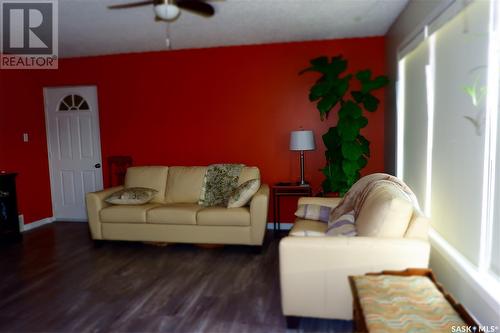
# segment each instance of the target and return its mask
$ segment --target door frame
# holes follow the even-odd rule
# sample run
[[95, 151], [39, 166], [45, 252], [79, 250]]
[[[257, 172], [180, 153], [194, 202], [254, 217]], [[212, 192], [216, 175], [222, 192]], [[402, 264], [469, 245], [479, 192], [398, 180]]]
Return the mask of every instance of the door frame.
[[[87, 84], [85, 85], [51, 86], [45, 86], [41, 89], [43, 89], [45, 129], [46, 134], [47, 148], [47, 157], [48, 161], [50, 182], [52, 214], [53, 221], [59, 221], [55, 215], [54, 193], [54, 189], [53, 168], [51, 157], [51, 147], [49, 135], [50, 135], [49, 128], [49, 118], [48, 109], [46, 94], [49, 89], [59, 89], [57, 88], [66, 89], [75, 89], [75, 94], [78, 94], [77, 89], [82, 87], [87, 88], [91, 87], [96, 89], [96, 102], [95, 111], [97, 119], [96, 128], [97, 135], [97, 139], [99, 142], [98, 148], [96, 154], [100, 158], [101, 162], [101, 169], [102, 171], [102, 154], [100, 125], [99, 104], [99, 99], [98, 88], [97, 84]], [[88, 222], [88, 219], [78, 219], [64, 218], [64, 222]], [[103, 172], [101, 171], [101, 184], [103, 184]]]

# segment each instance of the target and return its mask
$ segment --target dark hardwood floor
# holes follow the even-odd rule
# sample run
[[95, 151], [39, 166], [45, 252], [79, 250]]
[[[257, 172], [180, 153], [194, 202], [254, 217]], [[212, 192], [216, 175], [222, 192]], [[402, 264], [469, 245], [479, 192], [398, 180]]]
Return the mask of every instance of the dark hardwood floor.
[[[217, 249], [204, 249], [191, 245], [172, 245], [161, 247], [139, 243], [117, 242], [107, 242], [96, 248], [89, 237], [87, 223], [55, 223], [26, 233], [23, 244], [0, 248], [0, 332], [238, 332], [286, 332], [286, 324], [281, 312], [278, 266], [278, 239], [274, 239], [268, 234], [266, 247], [260, 255], [253, 254], [251, 248], [241, 246], [227, 246]], [[352, 332], [352, 322], [305, 318], [301, 320], [298, 332]]]

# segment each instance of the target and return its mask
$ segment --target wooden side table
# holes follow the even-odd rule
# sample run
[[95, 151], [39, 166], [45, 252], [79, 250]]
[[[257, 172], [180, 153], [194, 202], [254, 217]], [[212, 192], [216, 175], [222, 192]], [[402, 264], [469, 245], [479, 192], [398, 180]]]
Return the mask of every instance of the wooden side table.
[[[312, 189], [309, 184], [302, 186], [295, 183], [275, 183], [271, 188], [273, 200], [273, 214], [274, 224], [273, 226], [274, 232], [281, 230], [280, 205], [280, 198], [283, 196], [293, 196], [297, 197], [306, 196], [312, 196]], [[275, 227], [278, 226], [278, 229]]]

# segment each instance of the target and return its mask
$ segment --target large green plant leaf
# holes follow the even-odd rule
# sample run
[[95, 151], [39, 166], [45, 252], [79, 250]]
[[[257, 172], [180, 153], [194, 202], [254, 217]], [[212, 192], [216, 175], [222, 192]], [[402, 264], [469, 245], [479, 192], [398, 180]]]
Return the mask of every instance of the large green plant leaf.
[[361, 85], [361, 92], [363, 93], [367, 93], [373, 90], [378, 89], [388, 84], [389, 80], [388, 80], [387, 76], [379, 76], [372, 80], [371, 77], [372, 74], [370, 70], [361, 70], [363, 71], [358, 71], [356, 74], [356, 78], [360, 81]]
[[355, 119], [358, 130], [359, 129], [366, 127], [368, 123], [368, 119], [366, 117], [362, 116], [356, 119]]
[[328, 117], [329, 113], [334, 106], [339, 102], [339, 97], [334, 94], [330, 93], [325, 96], [321, 98], [321, 99], [317, 104], [317, 108], [320, 113], [320, 117], [322, 121], [323, 120]]
[[358, 91], [352, 91], [351, 95], [355, 101], [359, 104], [362, 104], [367, 111], [372, 112], [376, 111], [380, 102], [378, 98], [369, 93], [365, 93]]
[[323, 169], [321, 169], [322, 172], [325, 177], [325, 179], [322, 183], [322, 187], [324, 192], [331, 192], [333, 189], [333, 183], [334, 175], [333, 170], [331, 166], [331, 164], [327, 164]]
[[327, 65], [328, 69], [327, 70], [327, 75], [331, 76], [332, 77], [337, 77], [343, 72], [347, 69], [347, 60], [343, 59], [340, 55], [331, 58], [331, 62]]
[[359, 132], [359, 128], [357, 124], [357, 120], [347, 117], [343, 118], [340, 118], [337, 125], [337, 129], [340, 137], [341, 137], [342, 141], [351, 141], [353, 140], [357, 137]]
[[357, 163], [358, 162], [349, 160], [345, 159], [347, 160], [342, 161], [342, 169], [344, 172], [347, 178], [347, 179], [349, 183], [349, 179], [354, 179], [359, 168]]
[[311, 60], [310, 62], [311, 66], [299, 72], [300, 75], [306, 72], [313, 71], [319, 72], [333, 78], [338, 76], [341, 73], [347, 69], [347, 61], [340, 56], [332, 57], [330, 63], [327, 56], [323, 56]]
[[367, 165], [368, 161], [364, 156], [361, 156], [357, 161], [357, 162], [359, 169], [362, 169]]
[[363, 104], [367, 111], [372, 112], [376, 111], [380, 102], [379, 99], [369, 93], [368, 93], [364, 95], [364, 97]]
[[299, 72], [299, 74], [302, 74], [309, 71], [315, 71], [326, 74], [328, 63], [328, 57], [326, 56], [320, 56], [322, 57], [315, 58], [311, 60], [310, 61], [311, 66], [304, 69]]
[[368, 157], [370, 156], [370, 152], [369, 147], [370, 143], [364, 136], [360, 135], [357, 138], [357, 140], [360, 144], [363, 154]]
[[331, 88], [332, 92], [336, 94], [339, 98], [343, 98], [349, 87], [349, 83], [352, 77], [353, 76], [349, 74], [342, 78], [337, 78], [333, 80], [333, 83]]
[[340, 145], [340, 138], [336, 127], [330, 127], [326, 133], [322, 136], [323, 142], [327, 149], [327, 150], [331, 150], [334, 149]]
[[355, 103], [349, 100], [343, 104], [339, 111], [339, 117], [343, 118], [348, 117], [355, 118], [353, 119], [359, 118], [362, 114], [362, 109]]
[[364, 94], [362, 92], [358, 91], [353, 91], [352, 90], [351, 95], [357, 103], [362, 103], [364, 99]]
[[311, 101], [315, 101], [324, 96], [328, 93], [331, 88], [333, 84], [331, 80], [327, 80], [324, 78], [320, 80], [311, 88], [309, 96], [309, 100]]
[[342, 144], [342, 149], [341, 147], [343, 157], [348, 160], [353, 161], [357, 161], [363, 154], [363, 152], [360, 144], [356, 141], [344, 141]]
[[339, 192], [339, 190], [345, 186], [345, 181], [346, 177], [341, 167], [341, 163], [327, 163], [327, 165], [321, 170], [324, 176], [325, 176], [325, 180], [323, 181], [322, 186], [324, 192]]

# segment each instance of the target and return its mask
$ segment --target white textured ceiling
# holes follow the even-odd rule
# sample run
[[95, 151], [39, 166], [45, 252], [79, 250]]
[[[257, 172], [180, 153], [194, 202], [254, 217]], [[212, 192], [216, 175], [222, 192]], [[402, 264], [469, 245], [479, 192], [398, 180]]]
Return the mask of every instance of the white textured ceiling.
[[[409, 0], [227, 0], [210, 2], [216, 9], [216, 15], [208, 19], [183, 10], [178, 19], [169, 25], [169, 33], [172, 49], [178, 49], [253, 44], [376, 36], [384, 35], [392, 23], [403, 9]], [[112, 10], [107, 9], [108, 5], [132, 2], [136, 0], [59, 0], [59, 52], [61, 57], [69, 57], [164, 50], [166, 49], [167, 23], [155, 21], [152, 5], [132, 9]]]

